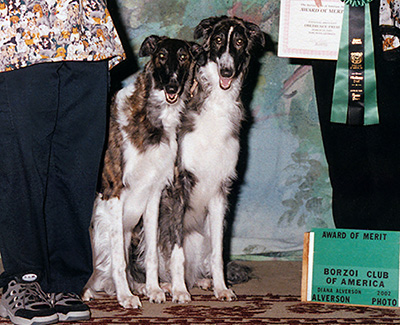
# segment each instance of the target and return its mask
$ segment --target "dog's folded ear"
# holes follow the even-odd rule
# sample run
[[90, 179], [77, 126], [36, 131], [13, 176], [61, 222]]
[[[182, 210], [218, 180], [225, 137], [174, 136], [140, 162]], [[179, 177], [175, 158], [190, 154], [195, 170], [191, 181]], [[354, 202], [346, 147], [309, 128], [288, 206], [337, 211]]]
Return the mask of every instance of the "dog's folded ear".
[[207, 38], [212, 31], [216, 23], [222, 20], [223, 19], [228, 18], [225, 16], [221, 16], [219, 17], [212, 17], [204, 19], [197, 25], [194, 31], [194, 38], [196, 39], [203, 38]]
[[143, 42], [141, 46], [139, 51], [139, 55], [140, 57], [144, 57], [152, 55], [156, 50], [157, 48], [157, 44], [162, 40], [168, 38], [164, 36], [162, 37], [155, 35], [150, 35], [152, 36], [148, 36]]
[[252, 41], [251, 44], [252, 47], [259, 47], [264, 48], [266, 42], [264, 33], [261, 30], [259, 26], [253, 23], [249, 22], [244, 22], [246, 27], [246, 31], [248, 34], [249, 39]]
[[207, 58], [207, 54], [205, 50], [202, 46], [195, 42], [189, 42], [191, 53], [194, 58], [196, 62], [199, 66], [203, 66], [206, 64]]

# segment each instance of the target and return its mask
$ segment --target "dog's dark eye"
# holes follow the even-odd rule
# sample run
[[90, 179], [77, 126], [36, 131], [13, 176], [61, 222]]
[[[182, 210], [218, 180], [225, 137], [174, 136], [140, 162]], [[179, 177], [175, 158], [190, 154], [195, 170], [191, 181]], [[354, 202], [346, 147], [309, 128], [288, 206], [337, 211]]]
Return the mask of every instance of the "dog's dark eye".
[[222, 42], [222, 38], [221, 37], [217, 37], [216, 36], [215, 41], [217, 44], [221, 44]]
[[180, 56], [180, 60], [183, 61], [187, 59], [187, 55], [185, 54], [181, 54]]
[[236, 45], [239, 47], [241, 47], [242, 46], [244, 42], [243, 39], [237, 39], [236, 41]]
[[166, 57], [167, 56], [163, 53], [159, 53], [158, 56], [160, 60], [164, 60]]

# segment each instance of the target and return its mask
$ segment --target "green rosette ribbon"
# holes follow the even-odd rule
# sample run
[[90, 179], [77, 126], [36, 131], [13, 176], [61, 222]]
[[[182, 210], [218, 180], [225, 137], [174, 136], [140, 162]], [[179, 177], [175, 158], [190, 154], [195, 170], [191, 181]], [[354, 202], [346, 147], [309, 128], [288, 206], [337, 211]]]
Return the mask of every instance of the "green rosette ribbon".
[[364, 6], [368, 3], [374, 1], [372, 0], [342, 0], [342, 2], [346, 5], [354, 7]]
[[369, 5], [365, 5], [372, 0], [344, 0], [345, 4], [337, 65], [335, 79], [332, 105], [331, 122], [352, 125], [373, 125], [379, 123], [379, 117], [377, 103], [374, 53]]

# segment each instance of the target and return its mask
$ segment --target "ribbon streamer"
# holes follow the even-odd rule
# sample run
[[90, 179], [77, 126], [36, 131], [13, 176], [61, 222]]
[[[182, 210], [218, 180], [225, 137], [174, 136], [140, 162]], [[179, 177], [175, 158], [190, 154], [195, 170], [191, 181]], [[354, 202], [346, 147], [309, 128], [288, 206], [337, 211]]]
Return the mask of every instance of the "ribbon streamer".
[[371, 23], [369, 5], [365, 5], [367, 1], [359, 0], [346, 0], [346, 5], [344, 10], [339, 52], [336, 71], [331, 116], [331, 122], [352, 125], [371, 125], [379, 123], [379, 117], [377, 103], [375, 69], [374, 54]]

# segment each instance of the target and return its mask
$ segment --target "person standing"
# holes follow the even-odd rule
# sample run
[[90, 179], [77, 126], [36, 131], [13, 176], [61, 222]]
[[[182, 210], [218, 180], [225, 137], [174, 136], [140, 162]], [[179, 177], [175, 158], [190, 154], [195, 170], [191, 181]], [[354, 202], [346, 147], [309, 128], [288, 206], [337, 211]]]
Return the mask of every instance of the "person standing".
[[0, 249], [4, 270], [0, 277], [0, 286], [3, 290], [0, 306], [0, 316], [9, 317], [14, 324], [48, 324], [60, 321], [77, 321], [91, 318], [89, 307], [81, 301], [79, 294], [92, 273], [92, 257], [89, 230], [99, 168], [106, 134], [106, 112], [109, 83], [109, 70], [125, 58], [125, 54], [105, 3], [101, 0], [6, 0], [0, 2], [0, 227]]
[[335, 76], [336, 62], [319, 60], [313, 61], [313, 69], [317, 101], [322, 135], [333, 192], [333, 218], [337, 228], [384, 230], [400, 230], [400, 186], [400, 110], [397, 96], [400, 92], [400, 59], [399, 34], [400, 1], [396, 0], [387, 1], [374, 0], [366, 5], [370, 7], [374, 48], [377, 100], [379, 123], [374, 125], [353, 125], [332, 123], [330, 120]]

